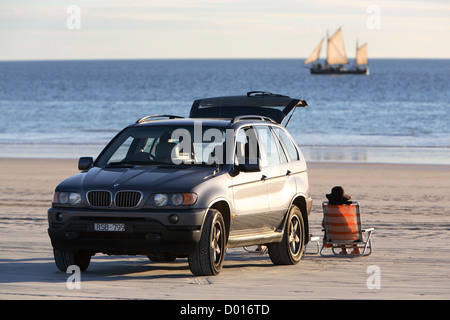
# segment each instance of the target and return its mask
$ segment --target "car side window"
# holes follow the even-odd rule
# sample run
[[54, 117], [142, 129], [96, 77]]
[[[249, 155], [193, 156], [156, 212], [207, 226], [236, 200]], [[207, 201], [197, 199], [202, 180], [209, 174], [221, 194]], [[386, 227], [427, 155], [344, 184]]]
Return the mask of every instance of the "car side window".
[[[282, 150], [280, 150], [281, 147], [278, 140], [274, 136], [269, 126], [257, 126], [256, 129], [258, 133], [259, 141], [260, 142], [266, 157], [266, 165], [269, 166], [276, 165], [282, 163], [286, 163], [287, 159]], [[282, 157], [280, 153], [283, 153]]]
[[[281, 142], [280, 141], [276, 134], [272, 131], [272, 135], [275, 141], [278, 151], [280, 158], [281, 163], [287, 163], [288, 161], [288, 159], [284, 149]], [[273, 128], [271, 129], [275, 129], [277, 128]]]
[[279, 128], [275, 128], [274, 130], [281, 141], [285, 148], [285, 150], [290, 161], [298, 161], [299, 159], [299, 155], [297, 149], [294, 144], [294, 143], [291, 138], [287, 135], [285, 131]]
[[236, 136], [236, 143], [235, 162], [236, 166], [241, 163], [245, 163], [245, 158], [258, 158], [260, 157], [257, 137], [255, 131], [252, 127], [247, 127], [239, 130]]

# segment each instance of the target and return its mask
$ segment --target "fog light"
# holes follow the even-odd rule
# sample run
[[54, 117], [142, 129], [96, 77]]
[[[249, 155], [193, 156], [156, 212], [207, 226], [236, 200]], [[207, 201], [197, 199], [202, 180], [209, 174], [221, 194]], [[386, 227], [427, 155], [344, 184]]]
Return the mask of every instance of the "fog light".
[[63, 217], [63, 214], [61, 212], [57, 212], [55, 215], [56, 220], [58, 221], [62, 221]]
[[157, 233], [147, 233], [145, 236], [146, 240], [155, 241], [157, 241], [161, 240], [161, 234]]
[[179, 221], [179, 217], [175, 214], [173, 214], [169, 216], [169, 221], [174, 224], [178, 222]]
[[78, 236], [79, 235], [75, 232], [66, 232], [65, 235], [66, 238], [71, 239], [76, 239]]

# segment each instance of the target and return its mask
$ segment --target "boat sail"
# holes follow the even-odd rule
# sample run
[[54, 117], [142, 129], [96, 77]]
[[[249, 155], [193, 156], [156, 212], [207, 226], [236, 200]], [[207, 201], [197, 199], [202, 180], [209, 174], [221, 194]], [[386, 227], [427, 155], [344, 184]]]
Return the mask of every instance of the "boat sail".
[[356, 65], [366, 65], [368, 64], [367, 45], [368, 44], [365, 44], [361, 46], [358, 48], [357, 46], [356, 61]]
[[328, 40], [327, 61], [327, 65], [339, 65], [348, 64], [348, 59], [346, 54], [343, 39], [342, 30], [340, 27]]
[[306, 64], [317, 61], [319, 59], [321, 50], [323, 43], [324, 39], [323, 38], [314, 50], [306, 60], [305, 60], [304, 64]]
[[362, 45], [361, 47], [357, 47], [357, 51], [355, 61], [355, 67], [352, 69], [346, 69], [342, 66], [349, 63], [349, 61], [345, 49], [343, 38], [342, 28], [340, 28], [330, 37], [327, 36], [327, 57], [325, 66], [323, 66], [319, 63], [314, 63], [319, 60], [321, 48], [324, 42], [323, 38], [314, 50], [304, 62], [305, 65], [313, 62], [313, 64], [309, 71], [313, 74], [368, 74], [368, 68], [363, 66], [368, 65], [367, 44]]

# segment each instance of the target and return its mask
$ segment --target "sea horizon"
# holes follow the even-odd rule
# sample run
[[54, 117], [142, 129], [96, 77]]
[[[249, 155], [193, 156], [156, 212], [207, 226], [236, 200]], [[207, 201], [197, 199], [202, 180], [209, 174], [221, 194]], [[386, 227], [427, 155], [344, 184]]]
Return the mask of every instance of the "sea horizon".
[[[91, 61], [95, 62], [102, 61], [156, 61], [162, 60], [163, 61], [182, 60], [180, 61], [189, 60], [295, 60], [302, 63], [308, 57], [237, 57], [203, 57], [205, 58], [197, 57], [175, 57], [171, 58], [163, 57], [154, 57], [152, 58], [69, 58], [56, 58], [34, 59], [10, 59], [0, 60], [0, 63], [5, 62], [47, 62], [82, 61]], [[369, 65], [371, 60], [450, 60], [448, 57], [374, 57], [369, 57]], [[349, 65], [354, 60], [355, 56], [349, 56]], [[318, 60], [321, 61], [325, 60], [325, 57]]]

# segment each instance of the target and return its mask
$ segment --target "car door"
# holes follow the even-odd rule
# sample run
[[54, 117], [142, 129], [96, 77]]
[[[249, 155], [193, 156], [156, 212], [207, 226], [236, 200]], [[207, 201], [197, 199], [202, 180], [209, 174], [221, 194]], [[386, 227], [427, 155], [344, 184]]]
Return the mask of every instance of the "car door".
[[[300, 149], [287, 131], [282, 128], [276, 127], [274, 131], [276, 135], [279, 139], [288, 158], [290, 165], [291, 177], [295, 180], [296, 190], [296, 195], [302, 194], [306, 198], [310, 198], [309, 183], [307, 172], [307, 168], [306, 163]], [[311, 202], [308, 204], [311, 205]]]
[[256, 126], [258, 135], [265, 161], [265, 167], [267, 175], [268, 189], [269, 212], [268, 219], [268, 226], [271, 230], [275, 230], [282, 224], [284, 216], [288, 210], [293, 197], [296, 192], [296, 187], [295, 180], [291, 177], [292, 172], [291, 165], [288, 161], [288, 158], [278, 138], [274, 133], [272, 126]]
[[[266, 176], [265, 169], [259, 172], [240, 172], [235, 175], [232, 180], [232, 190], [234, 202], [234, 213], [233, 222], [231, 228], [231, 233], [242, 233], [253, 232], [257, 230], [263, 231], [267, 226], [267, 219], [269, 210], [268, 199], [268, 185], [265, 179]], [[240, 128], [236, 136], [235, 163], [237, 166], [240, 161], [244, 161], [249, 158], [258, 157], [259, 149], [256, 134], [254, 128], [250, 127]]]

